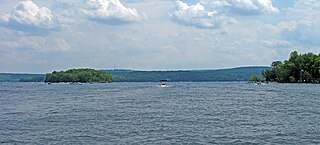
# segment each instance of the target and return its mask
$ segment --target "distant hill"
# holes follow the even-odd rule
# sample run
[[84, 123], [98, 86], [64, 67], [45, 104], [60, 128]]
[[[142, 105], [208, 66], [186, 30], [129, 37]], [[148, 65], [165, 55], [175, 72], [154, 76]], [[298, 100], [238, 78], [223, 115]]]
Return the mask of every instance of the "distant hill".
[[128, 72], [132, 72], [135, 70], [121, 69], [115, 69], [111, 70], [103, 70], [110, 73], [115, 73]]
[[227, 69], [209, 70], [194, 70], [172, 71], [134, 71], [130, 70], [122, 71], [111, 71], [105, 70], [111, 73], [113, 77], [113, 82], [157, 82], [160, 80], [166, 79], [170, 81], [177, 82], [183, 81], [186, 82], [199, 82], [222, 81], [248, 81], [253, 74], [257, 75], [258, 77], [263, 78], [262, 73], [263, 69], [264, 70], [270, 69], [270, 67], [240, 67], [236, 68]]
[[44, 81], [44, 79], [45, 75], [43, 74], [23, 74], [7, 73], [0, 73], [0, 82], [21, 82], [19, 81], [24, 82], [40, 82]]
[[[194, 70], [172, 71], [138, 71], [121, 69], [117, 70], [104, 70], [107, 72], [111, 73], [112, 75], [113, 82], [157, 82], [165, 79], [169, 81], [178, 82], [182, 81], [187, 82], [201, 82], [224, 81], [248, 81], [252, 75], [256, 75], [262, 79], [262, 71], [265, 70], [270, 69], [270, 67], [260, 67], [241, 67], [228, 69], [206, 70]], [[43, 82], [46, 74], [22, 74], [4, 73], [0, 73], [0, 82]]]

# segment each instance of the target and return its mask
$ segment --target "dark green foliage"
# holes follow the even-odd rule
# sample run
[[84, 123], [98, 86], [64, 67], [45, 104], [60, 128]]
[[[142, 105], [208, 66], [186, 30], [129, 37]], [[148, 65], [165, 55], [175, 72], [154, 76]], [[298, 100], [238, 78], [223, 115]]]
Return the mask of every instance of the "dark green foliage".
[[118, 82], [157, 82], [164, 79], [169, 81], [178, 82], [182, 81], [187, 82], [199, 82], [222, 81], [249, 81], [252, 74], [254, 74], [260, 77], [262, 77], [261, 71], [271, 68], [269, 67], [242, 67], [240, 68], [227, 69], [213, 70], [202, 70], [180, 71], [121, 71], [123, 72], [107, 71], [111, 73], [112, 73], [113, 79], [113, 81]]
[[58, 83], [61, 82], [76, 82], [87, 83], [91, 83], [95, 82], [100, 83], [112, 82], [112, 78], [111, 74], [104, 71], [99, 71], [92, 69], [70, 69], [72, 70], [65, 71], [61, 71], [59, 72], [55, 71], [51, 73], [46, 74], [45, 81], [46, 82]]
[[261, 80], [258, 76], [254, 74], [254, 75], [251, 76], [250, 81], [255, 82], [260, 82]]
[[271, 70], [266, 70], [262, 73], [266, 79], [266, 81], [275, 81], [283, 83], [319, 83], [320, 81], [320, 54], [318, 55], [311, 53], [301, 54], [297, 54], [299, 53], [295, 51], [290, 54], [290, 56], [289, 60], [285, 60], [284, 62], [278, 61], [273, 62], [271, 66]]

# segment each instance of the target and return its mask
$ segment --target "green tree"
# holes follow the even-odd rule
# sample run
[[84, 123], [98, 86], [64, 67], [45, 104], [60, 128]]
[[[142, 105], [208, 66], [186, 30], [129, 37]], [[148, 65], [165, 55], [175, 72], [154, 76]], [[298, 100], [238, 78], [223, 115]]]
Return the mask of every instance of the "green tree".
[[46, 74], [45, 81], [46, 82], [58, 83], [61, 82], [78, 82], [85, 83], [100, 82], [98, 83], [112, 82], [112, 75], [109, 73], [103, 71], [99, 71], [91, 69], [72, 69], [70, 70], [57, 72], [55, 71], [51, 73]]
[[294, 83], [298, 82], [311, 83], [319, 83], [320, 81], [320, 54], [316, 55], [312, 53], [301, 54], [297, 54], [299, 53], [295, 51], [290, 53], [290, 57], [289, 59], [284, 61], [285, 62], [277, 61], [273, 62], [271, 65], [271, 70], [267, 70], [263, 72], [264, 77], [268, 80], [280, 82], [285, 83]]
[[258, 76], [254, 74], [254, 75], [251, 76], [250, 80], [253, 82], [260, 82], [261, 80]]

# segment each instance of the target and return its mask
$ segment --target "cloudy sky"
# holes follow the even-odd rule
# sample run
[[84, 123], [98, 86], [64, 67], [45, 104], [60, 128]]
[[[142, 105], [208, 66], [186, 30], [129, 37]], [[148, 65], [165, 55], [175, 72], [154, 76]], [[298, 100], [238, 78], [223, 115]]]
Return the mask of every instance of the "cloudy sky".
[[268, 66], [273, 60], [285, 60], [291, 51], [296, 50], [302, 53], [311, 52], [320, 53], [320, 0], [182, 0], [178, 1], [170, 0], [45, 0], [1, 0], [0, 9], [0, 72], [13, 72], [42, 73], [73, 68], [81, 68], [86, 67], [100, 69], [121, 68], [140, 70], [169, 70], [192, 69], [209, 69], [226, 68], [242, 66]]

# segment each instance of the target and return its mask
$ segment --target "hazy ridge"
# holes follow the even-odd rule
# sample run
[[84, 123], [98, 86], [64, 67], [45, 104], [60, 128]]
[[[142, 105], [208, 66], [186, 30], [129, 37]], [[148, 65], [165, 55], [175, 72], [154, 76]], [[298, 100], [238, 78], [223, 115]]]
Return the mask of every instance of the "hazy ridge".
[[[262, 78], [262, 71], [270, 68], [271, 67], [256, 66], [254, 67], [240, 67], [227, 69], [207, 70], [189, 70], [167, 71], [147, 71], [125, 70], [126, 69], [118, 70], [104, 70], [111, 73], [113, 78], [113, 82], [156, 82], [160, 80], [166, 79], [169, 81], [173, 81], [175, 82], [180, 81], [201, 82], [206, 81], [204, 82], [217, 81], [249, 81], [250, 76], [254, 74]], [[0, 82], [41, 82], [44, 80], [45, 74], [27, 74], [5, 73], [0, 73]]]

